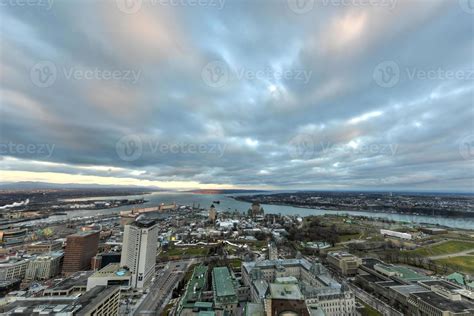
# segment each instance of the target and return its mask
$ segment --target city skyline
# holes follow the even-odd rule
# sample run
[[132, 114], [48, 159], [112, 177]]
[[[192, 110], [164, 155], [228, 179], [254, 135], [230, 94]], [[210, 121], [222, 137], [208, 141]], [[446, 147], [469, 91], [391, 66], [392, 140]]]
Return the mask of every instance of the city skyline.
[[87, 184], [149, 186], [167, 189], [275, 189], [433, 191], [474, 192], [474, 67], [473, 13], [468, 1], [295, 1], [262, 1], [254, 3], [221, 0], [64, 2], [39, 0], [22, 5], [12, 0], [0, 10], [1, 25], [0, 183], [31, 181], [65, 184]]

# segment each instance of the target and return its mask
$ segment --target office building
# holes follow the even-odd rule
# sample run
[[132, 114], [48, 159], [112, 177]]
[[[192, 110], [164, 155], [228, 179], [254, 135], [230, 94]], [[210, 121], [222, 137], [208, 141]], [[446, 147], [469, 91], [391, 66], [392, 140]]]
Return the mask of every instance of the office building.
[[87, 232], [79, 232], [67, 237], [62, 271], [66, 275], [79, 271], [89, 270], [91, 266], [91, 258], [97, 254], [99, 242], [99, 231], [89, 231]]
[[27, 230], [25, 229], [8, 229], [4, 230], [0, 230], [0, 244], [1, 244], [5, 247], [13, 246], [15, 245], [22, 244], [24, 241], [27, 235]]
[[132, 275], [132, 281], [131, 286], [135, 288], [142, 288], [148, 284], [154, 276], [155, 272], [156, 255], [158, 242], [158, 228], [155, 221], [149, 220], [140, 220], [126, 226], [125, 224], [121, 259], [120, 266], [128, 268]]
[[104, 287], [106, 286], [98, 286], [80, 296], [60, 297], [31, 297], [14, 301], [11, 303], [0, 306], [0, 313], [3, 315], [33, 316], [48, 315], [67, 315], [84, 316], [101, 315], [114, 316], [119, 315], [119, 308], [120, 290], [118, 286]]
[[117, 263], [112, 263], [100, 270], [95, 272], [88, 278], [87, 283], [87, 291], [88, 291], [96, 286], [108, 286], [117, 285], [121, 287], [121, 289], [129, 289], [131, 282], [131, 277], [132, 275], [130, 271], [122, 267]]
[[61, 261], [63, 258], [63, 254], [62, 250], [57, 252], [52, 252], [48, 254], [38, 256], [29, 260], [28, 266], [26, 271], [25, 278], [27, 280], [47, 280], [59, 274], [60, 272]]
[[217, 212], [215, 207], [214, 204], [212, 204], [209, 210], [208, 218], [210, 222], [215, 223], [215, 222], [217, 218]]
[[346, 252], [331, 252], [327, 254], [327, 261], [330, 265], [343, 274], [347, 276], [351, 276], [356, 275], [358, 268], [362, 263], [362, 260], [358, 257]]
[[6, 257], [4, 260], [0, 261], [0, 280], [8, 280], [19, 279], [21, 280], [25, 278], [25, 274], [30, 260], [16, 257]]
[[231, 276], [227, 267], [215, 267], [212, 271], [212, 280], [213, 282], [212, 287], [213, 291], [214, 305], [215, 309], [219, 310], [230, 315], [237, 315], [238, 298], [235, 280]]
[[[297, 315], [307, 315], [309, 309], [323, 311], [327, 316], [356, 315], [354, 293], [346, 286], [339, 283], [331, 277], [326, 268], [319, 263], [312, 263], [305, 259], [281, 259], [277, 260], [269, 260], [246, 262], [242, 263], [242, 279], [245, 285], [249, 286], [250, 290], [250, 298], [253, 303], [263, 303], [266, 315], [274, 315], [275, 309], [275, 302], [283, 304], [286, 306], [293, 302], [295, 307], [291, 312]], [[303, 299], [307, 309], [303, 313], [304, 307], [300, 299]], [[283, 290], [287, 289], [287, 294], [277, 290]], [[272, 302], [267, 299], [274, 298], [276, 301]], [[298, 291], [294, 288], [298, 286]]]
[[31, 255], [47, 253], [54, 252], [62, 250], [62, 242], [58, 241], [40, 241], [28, 245], [27, 248], [27, 253]]
[[60, 281], [51, 287], [44, 290], [43, 292], [43, 296], [78, 296], [87, 291], [87, 283], [88, 279], [93, 273], [93, 271], [79, 271], [72, 274], [66, 278]]

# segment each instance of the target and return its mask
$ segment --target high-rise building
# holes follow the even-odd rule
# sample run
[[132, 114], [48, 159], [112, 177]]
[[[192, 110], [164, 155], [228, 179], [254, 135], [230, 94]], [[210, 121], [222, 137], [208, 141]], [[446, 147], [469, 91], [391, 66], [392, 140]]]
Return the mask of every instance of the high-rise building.
[[214, 223], [216, 221], [217, 217], [217, 212], [215, 208], [214, 204], [212, 204], [209, 210], [209, 215], [208, 213], [209, 219], [209, 221]]
[[91, 266], [91, 258], [95, 256], [98, 250], [99, 240], [100, 235], [98, 231], [89, 231], [85, 232], [79, 232], [75, 234], [67, 236], [65, 252], [62, 272], [67, 275], [79, 271], [89, 270]]
[[142, 288], [148, 284], [154, 276], [156, 259], [158, 232], [158, 227], [155, 221], [151, 220], [139, 220], [127, 225], [125, 225], [121, 259], [120, 263], [122, 267], [127, 267], [132, 274], [132, 279], [131, 286], [137, 288]]

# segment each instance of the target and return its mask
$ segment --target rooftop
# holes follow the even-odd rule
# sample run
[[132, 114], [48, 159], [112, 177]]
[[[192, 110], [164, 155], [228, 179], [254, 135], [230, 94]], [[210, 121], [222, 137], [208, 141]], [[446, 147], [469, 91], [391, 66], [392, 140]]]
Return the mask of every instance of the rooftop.
[[147, 219], [139, 219], [141, 220], [134, 221], [131, 225], [141, 228], [149, 228], [156, 224], [156, 222], [155, 220]]
[[90, 276], [93, 277], [100, 277], [119, 276], [130, 276], [131, 272], [127, 269], [120, 267], [120, 263], [111, 263], [106, 266], [100, 270], [95, 272]]
[[18, 300], [0, 308], [0, 312], [12, 315], [24, 316], [37, 315], [56, 315], [60, 314], [69, 315], [83, 315], [87, 313], [88, 309], [96, 305], [95, 303], [100, 301], [114, 292], [118, 291], [118, 287], [112, 287], [98, 286], [78, 297], [37, 297]]
[[67, 278], [64, 279], [51, 288], [44, 290], [47, 291], [59, 291], [68, 290], [74, 287], [80, 286], [85, 287], [86, 287], [87, 283], [87, 279], [93, 274], [93, 271], [78, 271], [73, 274]]
[[297, 284], [277, 284], [273, 283], [271, 284], [270, 285], [270, 294], [272, 299], [291, 300], [303, 300], [304, 298]]
[[68, 239], [70, 237], [83, 237], [95, 234], [99, 234], [99, 231], [79, 231], [75, 233], [68, 236], [67, 235]]
[[213, 276], [213, 288], [215, 292], [215, 300], [219, 301], [223, 299], [230, 298], [236, 298], [236, 293], [233, 281], [231, 276], [227, 267], [215, 267], [212, 272]]
[[437, 308], [445, 311], [449, 311], [457, 313], [466, 312], [474, 312], [474, 304], [463, 301], [452, 301], [437, 294], [433, 292], [425, 292], [421, 293], [417, 293], [411, 294], [413, 296], [424, 301], [424, 302], [436, 307]]

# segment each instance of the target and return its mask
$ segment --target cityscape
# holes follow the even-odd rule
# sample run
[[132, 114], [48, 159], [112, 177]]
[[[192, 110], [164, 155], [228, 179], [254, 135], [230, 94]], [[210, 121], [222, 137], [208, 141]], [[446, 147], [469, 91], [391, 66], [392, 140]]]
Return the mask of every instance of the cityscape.
[[474, 316], [474, 1], [468, 0], [68, 0], [1, 0], [0, 5], [0, 287], [0, 315], [117, 316]]

